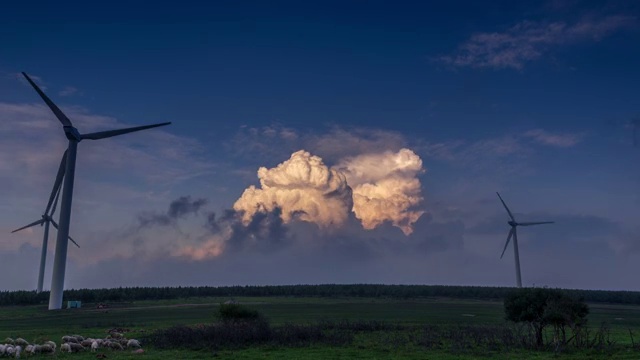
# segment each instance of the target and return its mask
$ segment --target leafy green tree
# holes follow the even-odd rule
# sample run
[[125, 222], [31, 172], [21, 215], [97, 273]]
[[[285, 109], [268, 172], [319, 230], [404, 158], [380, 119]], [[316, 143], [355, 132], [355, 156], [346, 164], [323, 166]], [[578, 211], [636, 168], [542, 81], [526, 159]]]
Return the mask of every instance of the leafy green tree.
[[589, 312], [588, 306], [583, 300], [572, 297], [562, 290], [542, 288], [526, 288], [514, 291], [507, 296], [504, 301], [504, 307], [507, 320], [519, 323], [523, 322], [528, 324], [534, 332], [536, 346], [540, 347], [544, 346], [544, 330], [549, 326], [553, 326], [555, 338], [563, 343], [567, 343], [566, 332], [567, 326], [575, 332], [586, 323], [586, 317]]

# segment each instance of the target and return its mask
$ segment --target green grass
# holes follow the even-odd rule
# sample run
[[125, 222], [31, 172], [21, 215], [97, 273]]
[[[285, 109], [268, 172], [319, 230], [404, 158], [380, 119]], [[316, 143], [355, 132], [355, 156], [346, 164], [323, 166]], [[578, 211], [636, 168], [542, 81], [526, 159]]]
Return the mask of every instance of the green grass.
[[[105, 337], [109, 328], [124, 327], [132, 330], [128, 337], [140, 337], [153, 330], [180, 324], [189, 325], [215, 322], [219, 303], [229, 298], [195, 298], [178, 300], [146, 301], [118, 305], [105, 310], [94, 309], [91, 303], [80, 309], [49, 311], [43, 306], [0, 307], [0, 341], [6, 337], [21, 337], [27, 340], [40, 342], [50, 339], [58, 343], [63, 335], [74, 334], [95, 337]], [[409, 325], [480, 325], [504, 323], [503, 302], [443, 299], [317, 298], [283, 297], [236, 297], [237, 301], [262, 313], [274, 326], [286, 323], [311, 323], [322, 320], [372, 320]], [[476, 359], [480, 358], [505, 359], [556, 359], [555, 354], [543, 352], [520, 352], [494, 353], [483, 351], [476, 353], [458, 353], [446, 350], [428, 351], [414, 344], [398, 346], [393, 340], [393, 336], [403, 336], [387, 332], [357, 335], [352, 345], [343, 347], [316, 346], [300, 348], [257, 347], [239, 350], [216, 352], [217, 358], [232, 359], [391, 359], [399, 358], [414, 359]], [[590, 304], [589, 324], [593, 327], [607, 321], [617, 343], [630, 349], [631, 340], [627, 329], [633, 330], [636, 343], [640, 343], [640, 306]], [[162, 351], [146, 347], [145, 359], [198, 359], [212, 357], [212, 352], [186, 351], [178, 350]], [[560, 355], [561, 359], [640, 359], [640, 351], [624, 351], [619, 351], [611, 357], [601, 354], [585, 352]], [[95, 359], [95, 354], [82, 353], [78, 354], [56, 354], [57, 359]], [[140, 357], [128, 352], [107, 352], [109, 359], [127, 359]]]

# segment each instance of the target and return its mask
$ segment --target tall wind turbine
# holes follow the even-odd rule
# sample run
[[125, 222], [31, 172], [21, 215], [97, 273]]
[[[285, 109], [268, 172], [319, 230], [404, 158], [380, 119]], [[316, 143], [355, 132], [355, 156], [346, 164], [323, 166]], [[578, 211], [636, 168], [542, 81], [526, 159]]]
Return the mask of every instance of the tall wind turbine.
[[537, 222], [517, 222], [509, 209], [503, 200], [498, 192], [496, 192], [508, 214], [511, 220], [507, 222], [511, 227], [502, 253], [500, 258], [502, 259], [509, 243], [509, 242], [513, 236], [513, 244], [514, 252], [517, 283], [518, 288], [522, 287], [520, 266], [518, 246], [517, 237], [517, 226], [528, 226], [544, 224], [549, 224], [554, 223], [553, 221]]
[[[20, 228], [12, 231], [12, 233], [37, 225], [42, 226], [44, 223], [44, 234], [42, 246], [38, 281], [37, 288], [37, 292], [42, 292], [48, 242], [49, 225], [52, 224], [57, 229], [59, 228], [57, 223], [52, 219], [55, 212], [60, 192], [66, 164], [66, 158], [67, 152], [65, 151], [63, 155], [48, 203], [44, 213], [41, 217], [41, 219]], [[78, 247], [80, 246], [69, 236], [69, 239]]]
[[58, 231], [54, 261], [50, 296], [48, 309], [51, 310], [61, 309], [62, 304], [67, 251], [71, 212], [72, 198], [75, 170], [77, 147], [79, 142], [86, 139], [91, 140], [97, 140], [125, 134], [133, 132], [171, 124], [170, 122], [106, 131], [85, 134], [81, 134], [73, 125], [69, 119], [42, 91], [29, 77], [26, 73], [22, 72], [23, 75], [63, 125], [63, 129], [68, 142], [62, 197]]

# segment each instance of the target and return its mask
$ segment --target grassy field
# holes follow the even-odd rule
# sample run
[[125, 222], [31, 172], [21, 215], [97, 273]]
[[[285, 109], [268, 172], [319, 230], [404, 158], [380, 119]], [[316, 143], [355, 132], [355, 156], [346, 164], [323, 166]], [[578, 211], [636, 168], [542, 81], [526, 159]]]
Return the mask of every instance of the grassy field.
[[[59, 343], [62, 336], [72, 334], [95, 337], [105, 337], [110, 328], [126, 328], [132, 330], [126, 335], [131, 338], [141, 337], [154, 330], [179, 324], [186, 325], [214, 323], [219, 304], [229, 298], [195, 298], [169, 301], [146, 301], [131, 303], [111, 304], [109, 309], [97, 309], [89, 303], [82, 309], [48, 311], [44, 306], [0, 307], [0, 341], [6, 337], [22, 337], [31, 342], [51, 339]], [[446, 326], [503, 324], [504, 318], [502, 302], [443, 299], [388, 299], [346, 298], [250, 297], [234, 299], [264, 314], [273, 326], [288, 323], [308, 324], [323, 320], [379, 321], [418, 327], [428, 324]], [[299, 348], [260, 347], [216, 352], [216, 358], [233, 359], [393, 359], [397, 358], [416, 359], [471, 359], [484, 358], [507, 359], [550, 359], [559, 357], [550, 352], [525, 352], [521, 351], [469, 353], [446, 350], [429, 350], [397, 340], [405, 334], [388, 331], [380, 331], [357, 335], [352, 344], [345, 346], [311, 346]], [[611, 328], [611, 334], [620, 349], [611, 355], [594, 352], [560, 354], [559, 358], [570, 359], [608, 358], [613, 359], [640, 359], [640, 351], [631, 349], [630, 328], [634, 333], [636, 343], [640, 341], [640, 306], [590, 304], [589, 324], [594, 327], [605, 321]], [[169, 350], [146, 348], [145, 359], [197, 359], [213, 357], [213, 351]], [[81, 359], [96, 358], [92, 353], [59, 354], [54, 357]], [[124, 359], [141, 357], [127, 352], [107, 352], [110, 359]]]

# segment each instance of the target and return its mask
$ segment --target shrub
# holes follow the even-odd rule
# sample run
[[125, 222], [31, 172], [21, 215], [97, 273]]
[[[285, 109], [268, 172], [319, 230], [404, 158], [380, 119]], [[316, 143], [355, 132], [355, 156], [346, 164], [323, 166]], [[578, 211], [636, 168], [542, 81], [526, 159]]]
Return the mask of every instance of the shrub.
[[249, 321], [263, 319], [263, 316], [256, 310], [250, 309], [244, 306], [237, 304], [220, 304], [218, 313], [218, 317], [221, 321], [225, 322], [242, 321]]

